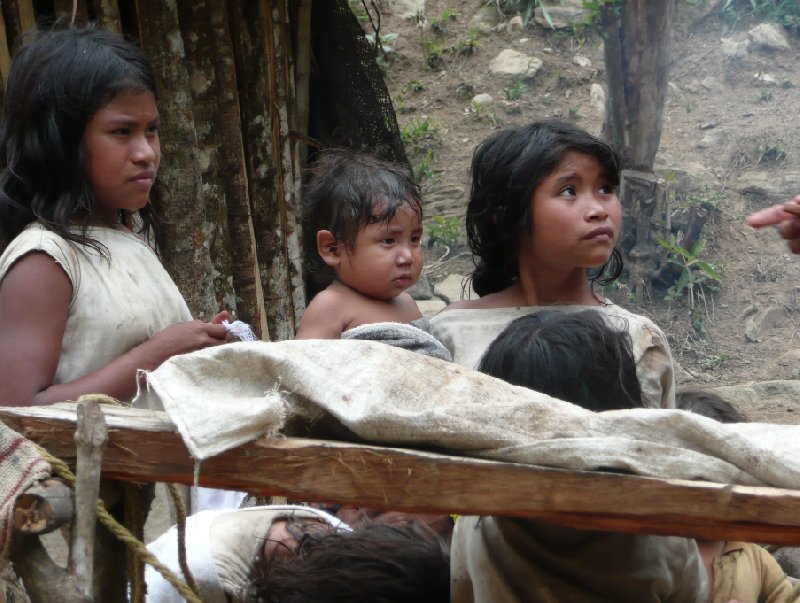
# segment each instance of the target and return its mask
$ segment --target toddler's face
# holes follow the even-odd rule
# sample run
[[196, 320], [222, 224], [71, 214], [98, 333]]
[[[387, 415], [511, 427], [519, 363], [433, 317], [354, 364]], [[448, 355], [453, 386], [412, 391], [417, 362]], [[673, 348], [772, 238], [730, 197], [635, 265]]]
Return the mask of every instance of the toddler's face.
[[388, 300], [397, 296], [416, 282], [420, 275], [423, 262], [423, 255], [421, 246], [422, 226], [419, 215], [407, 204], [399, 209], [391, 220], [379, 223], [369, 224], [359, 230], [353, 246], [344, 253], [340, 264], [336, 269], [337, 278], [344, 284], [363, 294], [376, 299]]

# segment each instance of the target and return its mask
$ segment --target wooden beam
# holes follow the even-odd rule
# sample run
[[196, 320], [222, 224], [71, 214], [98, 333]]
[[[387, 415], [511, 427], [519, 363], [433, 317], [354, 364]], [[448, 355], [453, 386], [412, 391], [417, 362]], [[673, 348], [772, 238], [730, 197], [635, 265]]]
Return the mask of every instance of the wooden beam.
[[[415, 512], [442, 512], [476, 515], [494, 514], [545, 519], [573, 527], [637, 533], [670, 534], [710, 539], [755, 541], [779, 544], [800, 544], [800, 491], [775, 488], [736, 486], [697, 481], [657, 479], [612, 473], [569, 471], [452, 456], [423, 451], [297, 438], [262, 439], [202, 462], [200, 485], [243, 490], [262, 495], [285, 495], [298, 500], [319, 500]], [[111, 479], [192, 483], [194, 463], [165, 413], [121, 408], [106, 408], [105, 415], [110, 438], [103, 458], [103, 476]], [[56, 405], [52, 407], [0, 408], [0, 421], [69, 462], [74, 462], [75, 452], [72, 437], [75, 421], [74, 405]]]
[[29, 488], [16, 499], [12, 523], [14, 530], [23, 534], [42, 534], [50, 532], [65, 524], [71, 522], [74, 511], [74, 507], [72, 491], [68, 486], [58, 479], [47, 479]]

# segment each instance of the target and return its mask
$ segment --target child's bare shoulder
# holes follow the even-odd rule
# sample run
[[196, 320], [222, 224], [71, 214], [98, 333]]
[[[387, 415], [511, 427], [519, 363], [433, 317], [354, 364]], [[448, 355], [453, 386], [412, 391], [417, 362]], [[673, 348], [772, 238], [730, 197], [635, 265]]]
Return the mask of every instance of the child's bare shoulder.
[[347, 292], [330, 286], [319, 293], [310, 301], [305, 310], [295, 336], [296, 339], [337, 339], [346, 328], [350, 321], [347, 315], [350, 307], [347, 301]]

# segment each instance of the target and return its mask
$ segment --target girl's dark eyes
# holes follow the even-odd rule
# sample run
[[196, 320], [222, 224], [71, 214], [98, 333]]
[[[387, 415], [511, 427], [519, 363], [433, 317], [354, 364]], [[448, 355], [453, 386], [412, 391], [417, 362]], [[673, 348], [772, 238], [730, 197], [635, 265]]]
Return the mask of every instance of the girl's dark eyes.
[[616, 191], [616, 187], [613, 185], [604, 185], [599, 188], [599, 192], [602, 194], [614, 194]]
[[385, 244], [392, 244], [396, 241], [395, 240], [394, 238], [386, 238], [381, 241], [381, 242]]
[[564, 186], [566, 187], [562, 188], [559, 194], [563, 196], [573, 196], [576, 194], [575, 189], [573, 186]]

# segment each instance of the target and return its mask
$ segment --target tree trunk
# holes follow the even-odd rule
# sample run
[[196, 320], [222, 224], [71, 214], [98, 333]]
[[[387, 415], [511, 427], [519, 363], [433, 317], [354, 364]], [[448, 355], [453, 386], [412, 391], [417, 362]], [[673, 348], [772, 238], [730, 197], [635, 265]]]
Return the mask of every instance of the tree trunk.
[[658, 258], [663, 254], [657, 242], [657, 237], [661, 227], [660, 219], [666, 207], [666, 191], [662, 181], [649, 173], [630, 170], [622, 170], [621, 178], [620, 199], [624, 213], [628, 219], [628, 229], [633, 232], [633, 236], [626, 236], [626, 240], [634, 240], [633, 246], [628, 253], [629, 263], [629, 281], [633, 290], [637, 304], [641, 305], [645, 300], [645, 294], [652, 290], [652, 281], [658, 268]]
[[116, 0], [97, 0], [95, 4], [95, 9], [98, 21], [101, 27], [106, 30], [121, 34], [122, 32], [119, 7]]
[[[285, 0], [277, 0], [273, 3], [262, 0], [257, 3], [231, 3], [231, 26], [241, 102], [243, 138], [259, 273], [264, 292], [269, 340], [292, 338], [304, 304], [301, 273], [301, 242], [296, 194], [299, 182], [296, 142], [290, 140], [289, 134], [294, 112], [290, 43]], [[276, 47], [282, 43], [287, 45], [282, 49]]]
[[621, 155], [622, 167], [643, 171], [651, 171], [659, 145], [663, 126], [663, 116], [668, 82], [667, 78], [670, 61], [670, 37], [676, 9], [676, 0], [622, 0], [619, 15], [612, 4], [605, 4], [602, 10], [602, 22], [608, 91], [603, 135]]
[[239, 99], [226, 2], [204, 2], [195, 4], [180, 3], [181, 26], [186, 46], [189, 80], [192, 85], [199, 153], [203, 160], [201, 168], [207, 215], [212, 216], [215, 230], [211, 252], [211, 259], [217, 275], [214, 285], [217, 296], [225, 301], [228, 308], [235, 311], [240, 319], [253, 325], [258, 334], [266, 330], [266, 319], [255, 255], [255, 238], [251, 219], [240, 122]]
[[4, 16], [7, 28], [7, 39], [11, 44], [23, 34], [32, 31], [36, 25], [36, 20], [32, 0], [9, 0], [4, 2], [0, 3]]
[[194, 118], [194, 110], [186, 64], [186, 57], [175, 0], [137, 0], [136, 4], [139, 23], [141, 44], [154, 67], [160, 92], [162, 167], [159, 177], [161, 197], [155, 201], [155, 206], [165, 221], [164, 231], [158, 241], [165, 266], [177, 284], [194, 316], [208, 320], [223, 304], [223, 300], [216, 297], [214, 289], [214, 270], [210, 254], [216, 227], [207, 218], [201, 196], [202, 186]]

